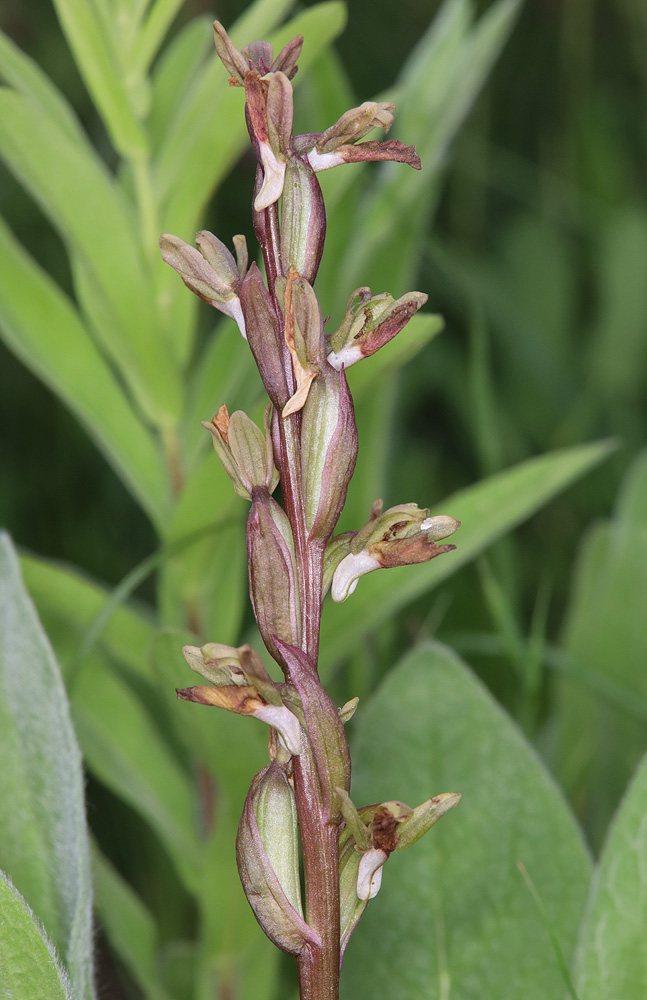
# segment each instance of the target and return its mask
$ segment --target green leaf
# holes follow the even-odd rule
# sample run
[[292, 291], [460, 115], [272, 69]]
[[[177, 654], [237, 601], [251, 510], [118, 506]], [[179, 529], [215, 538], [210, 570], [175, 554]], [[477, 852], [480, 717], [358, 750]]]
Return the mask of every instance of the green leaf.
[[[326, 292], [332, 295], [337, 287], [353, 287], [366, 284], [398, 295], [405, 291], [415, 268], [418, 248], [439, 190], [442, 169], [446, 162], [448, 148], [485, 81], [509, 34], [520, 5], [520, 0], [497, 0], [474, 25], [471, 5], [464, 0], [447, 0], [408, 60], [395, 87], [379, 98], [396, 101], [397, 111], [392, 135], [415, 145], [422, 161], [422, 171], [414, 171], [400, 164], [386, 164], [378, 171], [375, 183], [370, 188], [369, 173], [361, 168], [364, 182], [351, 197], [351, 204], [341, 197], [354, 181], [350, 179], [337, 186], [330, 208], [339, 200], [339, 212], [345, 215], [344, 223], [335, 224], [335, 211], [329, 221], [332, 236], [337, 233], [337, 243], [329, 243], [327, 254], [336, 266], [324, 270]], [[348, 208], [356, 218], [349, 239]], [[356, 166], [348, 166], [343, 171], [354, 171]]]
[[0, 536], [0, 783], [0, 800], [3, 804], [0, 840], [0, 864], [27, 900], [65, 960], [79, 1000], [92, 999], [92, 912], [89, 852], [85, 820], [81, 758], [70, 719], [69, 709], [59, 667], [22, 581], [17, 556], [6, 533]]
[[160, 986], [157, 967], [159, 942], [157, 928], [152, 915], [133, 890], [95, 845], [92, 852], [92, 867], [95, 892], [95, 904], [98, 916], [109, 944], [126, 967], [149, 1000], [168, 1000], [168, 996]]
[[647, 758], [637, 770], [610, 829], [595, 875], [577, 950], [575, 964], [575, 979], [579, 1000], [609, 1000], [616, 997], [625, 1000], [640, 1000], [647, 995], [647, 954], [644, 947], [647, 922], [647, 871], [644, 864], [647, 854]]
[[169, 422], [179, 413], [181, 390], [179, 374], [174, 367], [171, 351], [160, 337], [154, 310], [152, 284], [139, 249], [140, 236], [127, 203], [98, 157], [74, 141], [44, 112], [18, 93], [3, 87], [0, 91], [0, 152], [18, 180], [41, 206], [72, 251], [81, 258], [92, 279], [99, 304], [106, 314], [106, 321], [92, 331], [98, 336], [103, 335], [102, 345], [121, 370], [121, 374], [144, 412], [154, 426]]
[[[86, 631], [94, 622], [110, 598], [110, 592], [97, 583], [82, 576], [78, 571], [32, 556], [22, 556], [21, 563], [25, 581], [57, 654], [67, 680], [69, 668], [74, 661]], [[114, 658], [126, 663], [131, 670], [147, 678], [146, 663], [146, 652], [154, 632], [152, 621], [126, 604], [116, 608], [101, 632], [101, 647]]]
[[188, 477], [168, 528], [168, 538], [173, 542], [195, 533], [196, 543], [169, 553], [160, 568], [159, 587], [162, 621], [179, 628], [189, 622], [201, 641], [215, 641], [237, 644], [241, 619], [248, 604], [247, 569], [244, 521], [249, 508], [233, 492], [231, 485], [215, 453], [205, 455]]
[[412, 849], [396, 852], [386, 863], [380, 894], [371, 902], [348, 947], [342, 973], [342, 997], [370, 996], [376, 1000], [414, 1000], [469, 999], [484, 994], [502, 1000], [543, 1000], [565, 994], [564, 974], [546, 925], [516, 866], [521, 861], [539, 889], [544, 911], [565, 955], [571, 954], [585, 901], [592, 867], [581, 836], [558, 789], [518, 729], [455, 654], [439, 644], [425, 642], [393, 669], [371, 700], [358, 710], [353, 748], [353, 800], [359, 805], [395, 797], [415, 805], [440, 792], [462, 792], [462, 802]]
[[33, 102], [53, 120], [61, 131], [66, 133], [70, 140], [79, 144], [87, 144], [87, 139], [81, 128], [77, 118], [70, 105], [36, 63], [26, 54], [4, 33], [0, 32], [0, 76], [4, 81]]
[[151, 107], [147, 123], [152, 145], [156, 149], [162, 141], [171, 123], [181, 112], [181, 108], [189, 93], [193, 81], [204, 64], [207, 53], [212, 54], [213, 42], [211, 23], [210, 18], [198, 17], [193, 19], [183, 27], [162, 53], [153, 73]]
[[[643, 706], [647, 701], [647, 633], [644, 627], [645, 594], [647, 590], [647, 453], [642, 452], [628, 472], [612, 522], [595, 526], [586, 539], [575, 569], [570, 603], [563, 631], [563, 650], [574, 660], [624, 692], [627, 698]], [[632, 717], [602, 694], [588, 690], [577, 680], [563, 674], [556, 689], [555, 768], [574, 804], [592, 841], [599, 846], [618, 803], [619, 796], [647, 748], [644, 722]]]
[[119, 152], [126, 157], [137, 157], [146, 151], [147, 143], [145, 134], [133, 109], [133, 87], [137, 85], [128, 72], [128, 67], [121, 65], [114, 35], [107, 32], [93, 5], [85, 0], [53, 0], [62, 27], [88, 90], [101, 114], [112, 141]]
[[47, 385], [52, 388], [78, 418], [116, 471], [155, 524], [160, 525], [169, 500], [167, 479], [160, 452], [156, 442], [134, 413], [119, 384], [91, 339], [73, 305], [50, 278], [25, 251], [0, 219], [0, 326], [4, 343]]
[[74, 678], [71, 700], [75, 726], [87, 766], [97, 778], [144, 818], [155, 831], [174, 862], [177, 870], [190, 892], [195, 892], [199, 884], [200, 845], [197, 836], [194, 791], [188, 772], [181, 764], [169, 743], [167, 736], [146, 703], [153, 702], [154, 692], [143, 687], [139, 694], [126, 676], [100, 649], [85, 658]]
[[432, 588], [472, 559], [496, 539], [531, 515], [553, 497], [602, 461], [615, 446], [613, 442], [604, 441], [554, 452], [522, 463], [453, 495], [431, 511], [436, 514], [448, 514], [461, 520], [462, 526], [452, 540], [457, 546], [456, 550], [424, 564], [374, 572], [359, 581], [357, 591], [343, 604], [328, 603], [323, 615], [321, 649], [323, 670], [330, 670], [336, 662], [346, 657], [367, 633], [399, 609]]
[[27, 903], [12, 885], [4, 873], [0, 870], [0, 995], [16, 1000], [73, 1000], [66, 973], [57, 961], [54, 949], [40, 928]]

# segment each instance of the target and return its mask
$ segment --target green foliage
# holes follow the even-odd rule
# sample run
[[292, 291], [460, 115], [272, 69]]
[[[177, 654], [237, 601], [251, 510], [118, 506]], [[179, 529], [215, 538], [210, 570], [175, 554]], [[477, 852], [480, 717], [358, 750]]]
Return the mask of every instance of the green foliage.
[[541, 916], [516, 867], [522, 863], [539, 889], [547, 916], [565, 954], [569, 955], [576, 938], [591, 873], [591, 863], [580, 833], [558, 789], [518, 730], [462, 662], [446, 647], [430, 643], [419, 646], [389, 672], [388, 677], [358, 715], [351, 747], [354, 761], [353, 797], [362, 804], [400, 795], [410, 805], [441, 792], [462, 791], [460, 805], [410, 851], [397, 852], [386, 862], [381, 893], [370, 904], [346, 952], [343, 996], [352, 997], [363, 991], [379, 1000], [395, 995], [443, 998], [449, 987], [456, 1000], [475, 996], [483, 982], [494, 996], [504, 998], [560, 996], [564, 991], [563, 972]]
[[[369, 73], [398, 105], [393, 135], [416, 144], [424, 170], [355, 165], [321, 175], [328, 211], [327, 245], [317, 289], [335, 327], [355, 286], [399, 294], [415, 286], [431, 293], [429, 305], [394, 342], [349, 372], [360, 434], [360, 455], [341, 529], [359, 528], [377, 495], [391, 503], [413, 500], [462, 519], [456, 551], [426, 565], [369, 575], [345, 604], [325, 607], [321, 663], [343, 697], [368, 694], [357, 715], [353, 798], [371, 801], [393, 796], [416, 803], [437, 791], [461, 791], [460, 807], [411, 850], [394, 855], [346, 953], [344, 995], [460, 997], [576, 996], [580, 1000], [643, 996], [645, 764], [609, 824], [647, 744], [646, 634], [647, 488], [644, 429], [647, 207], [633, 156], [644, 139], [628, 98], [644, 75], [645, 26], [634, 5], [615, 0], [607, 14], [637, 56], [614, 60], [627, 96], [618, 115], [590, 76], [590, 64], [607, 60], [607, 41], [595, 42], [595, 5], [572, 3], [559, 14], [496, 0], [478, 17], [469, 0], [446, 0], [433, 22], [418, 4], [362, 15], [333, 51], [347, 18], [342, 2], [315, 3], [284, 24], [291, 0], [255, 0], [230, 30], [236, 44], [267, 36], [278, 47], [297, 31], [305, 35], [294, 113], [305, 128], [329, 126], [348, 107], [371, 96], [356, 80]], [[3, 541], [0, 568], [0, 862], [15, 886], [0, 880], [0, 990], [27, 1000], [90, 997], [90, 881], [78, 739], [90, 780], [94, 909], [127, 995], [163, 1000], [272, 1000], [292, 994], [295, 984], [256, 926], [234, 871], [234, 838], [246, 788], [267, 757], [262, 725], [174, 700], [174, 688], [189, 683], [179, 649], [184, 642], [243, 642], [249, 632], [243, 502], [234, 496], [201, 425], [224, 402], [259, 419], [260, 386], [249, 354], [231, 321], [208, 314], [157, 257], [157, 234], [166, 229], [189, 239], [205, 223], [226, 241], [249, 224], [249, 204], [238, 210], [237, 165], [247, 142], [241, 97], [214, 56], [208, 17], [189, 18], [180, 0], [53, 0], [86, 95], [64, 74], [57, 81], [8, 37], [0, 34], [0, 158], [11, 176], [0, 220], [0, 335], [9, 351], [67, 408], [154, 527], [156, 551], [127, 552], [120, 540], [109, 494], [94, 513], [96, 548], [80, 570], [24, 554], [21, 569], [59, 666], [22, 585], [13, 550]], [[62, 481], [81, 493], [102, 465], [77, 470], [73, 441], [60, 444], [40, 388], [19, 418], [21, 463], [7, 520], [42, 521], [46, 500]], [[412, 636], [432, 633], [457, 646], [523, 727], [525, 737], [451, 650], [426, 642], [397, 665]], [[533, 752], [533, 742], [549, 763], [592, 846], [606, 845], [595, 874], [565, 802]], [[31, 488], [26, 464], [46, 465], [49, 452], [59, 457], [46, 487]], [[397, 72], [392, 54], [405, 27], [416, 47]], [[561, 69], [537, 75], [538, 35]], [[113, 548], [132, 569], [118, 584], [107, 560]], [[583, 478], [611, 453], [610, 434], [625, 445], [597, 476]], [[506, 65], [491, 73], [518, 18]], [[488, 548], [479, 578], [468, 566]], [[523, 861], [536, 897], [515, 867]], [[370, 41], [375, 21], [386, 50]]]
[[46, 997], [52, 1000], [70, 1000], [71, 996], [66, 975], [57, 960], [52, 946], [43, 933], [26, 902], [8, 880], [4, 873], [0, 872], [0, 987], [5, 995], [18, 1000], [35, 1000], [40, 997]]
[[637, 769], [610, 829], [594, 879], [578, 946], [575, 967], [579, 1000], [596, 1000], [616, 996], [632, 1000], [643, 996], [647, 987], [647, 961], [644, 948], [644, 932], [647, 909], [647, 885], [644, 860], [647, 849], [647, 830], [645, 820], [647, 812], [647, 761], [643, 761]]
[[[5, 532], [0, 537], [0, 793], [4, 805], [0, 843], [0, 865], [25, 899], [64, 959], [78, 1000], [90, 1000], [94, 995], [92, 980], [92, 924], [89, 852], [85, 819], [81, 758], [70, 719], [68, 703], [59, 667], [21, 579], [18, 558]], [[39, 996], [37, 992], [27, 992], [29, 965], [24, 963], [34, 948], [34, 975], [45, 981], [57, 975], [55, 964], [24, 901], [4, 880], [2, 884], [2, 950], [0, 954], [0, 975], [9, 977], [5, 987], [26, 998]], [[20, 947], [10, 928], [24, 930], [25, 938]], [[59, 995], [65, 994], [59, 983]]]

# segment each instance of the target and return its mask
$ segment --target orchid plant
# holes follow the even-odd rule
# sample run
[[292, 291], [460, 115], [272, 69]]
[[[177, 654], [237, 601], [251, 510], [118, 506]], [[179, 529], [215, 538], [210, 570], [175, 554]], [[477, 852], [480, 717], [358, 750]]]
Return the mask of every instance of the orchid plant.
[[[338, 709], [321, 684], [317, 670], [322, 603], [327, 591], [337, 603], [351, 597], [361, 576], [378, 569], [425, 562], [455, 548], [441, 541], [454, 533], [461, 522], [405, 502], [385, 510], [377, 499], [363, 527], [334, 535], [355, 466], [359, 442], [345, 369], [374, 353], [399, 333], [428, 297], [415, 291], [396, 299], [363, 286], [353, 291], [339, 329], [328, 333], [314, 286], [324, 247], [326, 216], [318, 172], [356, 161], [397, 161], [419, 170], [421, 163], [413, 147], [396, 140], [362, 140], [377, 127], [388, 133], [396, 106], [386, 102], [367, 102], [346, 112], [326, 131], [294, 135], [292, 83], [304, 38], [296, 36], [275, 56], [268, 42], [254, 42], [239, 51], [219, 22], [214, 23], [216, 48], [234, 87], [244, 88], [246, 122], [257, 163], [252, 215], [266, 273], [249, 260], [244, 236], [233, 236], [234, 254], [211, 232], [198, 232], [195, 247], [168, 233], [160, 238], [162, 256], [196, 295], [235, 320], [254, 357], [268, 400], [262, 430], [241, 410], [230, 414], [225, 403], [205, 426], [237, 494], [250, 504], [246, 531], [251, 603], [262, 640], [285, 680], [273, 681], [259, 653], [246, 644], [236, 648], [215, 642], [183, 648], [188, 665], [209, 683], [177, 690], [179, 698], [257, 718], [269, 726], [269, 763], [253, 778], [243, 810], [236, 844], [238, 869], [245, 894], [263, 931], [278, 947], [296, 958], [302, 1000], [333, 1000], [338, 997], [340, 964], [346, 945], [368, 902], [379, 891], [383, 866], [393, 851], [412, 845], [460, 800], [458, 793], [439, 794], [413, 809], [396, 800], [357, 808], [350, 796], [351, 763], [344, 726], [357, 708], [357, 698]], [[303, 864], [305, 901], [302, 905], [300, 858]]]

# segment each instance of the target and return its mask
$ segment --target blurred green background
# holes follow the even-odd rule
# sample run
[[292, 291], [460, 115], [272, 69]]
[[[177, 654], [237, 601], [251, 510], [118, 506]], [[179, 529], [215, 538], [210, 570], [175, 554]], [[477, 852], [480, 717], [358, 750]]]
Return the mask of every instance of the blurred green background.
[[[647, 638], [643, 623], [647, 577], [647, 474], [643, 456], [647, 415], [647, 210], [644, 178], [647, 159], [647, 0], [526, 0], [514, 30], [420, 208], [422, 229], [413, 260], [400, 267], [395, 244], [356, 282], [399, 295], [414, 287], [429, 293], [429, 309], [446, 318], [443, 332], [364, 405], [360, 435], [373, 465], [349, 500], [351, 528], [368, 508], [366, 492], [373, 484], [387, 505], [408, 501], [436, 507], [448, 495], [524, 460], [562, 447], [612, 437], [618, 444], [612, 456], [485, 554], [378, 628], [348, 657], [348, 670], [329, 679], [336, 697], [366, 696], [411, 643], [437, 637], [461, 652], [534, 743], [567, 792], [590, 844], [597, 852], [630, 774], [647, 745]], [[76, 566], [112, 587], [157, 548], [158, 541], [145, 515], [68, 410], [0, 344], [0, 418], [4, 427], [0, 493], [0, 519], [23, 549]], [[350, 0], [347, 29], [334, 44], [358, 104], [390, 87], [441, 5], [437, 3]], [[92, 778], [88, 789], [91, 826], [101, 830], [101, 846], [154, 910], [158, 896], [175, 903], [160, 909], [163, 938], [181, 937], [196, 916], [155, 836], [144, 835], [145, 867], [124, 845], [138, 842], [145, 824], [118, 798]], [[3, 0], [0, 26], [43, 67], [73, 106], [96, 147], [113, 167], [116, 156], [68, 51], [50, 2]], [[0, 162], [0, 213], [37, 261], [72, 295], [72, 278], [62, 242], [32, 201]], [[249, 193], [255, 166], [246, 154], [211, 201], [202, 224], [226, 240], [239, 231], [251, 236]], [[228, 26], [248, 5], [232, 1], [220, 3], [185, 2], [173, 32], [197, 15], [216, 16]], [[315, 121], [318, 89], [305, 81], [297, 93], [297, 114], [311, 129], [331, 122]], [[333, 279], [321, 274], [329, 308], [340, 313], [353, 286], [332, 289]], [[353, 234], [329, 232], [329, 253], [343, 253]], [[136, 594], [145, 603], [155, 601], [155, 576], [148, 574]], [[210, 329], [206, 308], [199, 318], [202, 339]], [[424, 136], [397, 134], [420, 147]], [[493, 5], [475, 4], [481, 14]]]

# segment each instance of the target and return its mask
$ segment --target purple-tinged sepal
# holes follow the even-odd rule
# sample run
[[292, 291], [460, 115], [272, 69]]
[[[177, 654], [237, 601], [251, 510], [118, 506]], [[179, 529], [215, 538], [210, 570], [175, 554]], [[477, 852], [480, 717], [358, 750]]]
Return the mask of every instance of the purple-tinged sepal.
[[254, 778], [247, 796], [236, 839], [236, 852], [239, 875], [247, 898], [260, 926], [273, 943], [288, 954], [299, 955], [305, 947], [321, 948], [321, 941], [318, 935], [304, 920], [301, 902], [299, 871], [299, 837], [294, 793], [284, 768], [274, 760]]
[[284, 275], [292, 268], [313, 285], [321, 261], [326, 233], [326, 213], [320, 185], [310, 164], [303, 158], [292, 154], [289, 160], [285, 172], [281, 210], [281, 258]]
[[249, 344], [265, 388], [277, 412], [280, 413], [290, 397], [283, 362], [282, 347], [283, 335], [271, 297], [264, 283], [258, 266], [253, 262], [240, 288], [240, 300], [246, 326]]
[[[340, 821], [342, 816], [342, 805], [338, 792], [339, 787], [346, 792], [350, 786], [350, 756], [340, 713], [321, 684], [312, 661], [302, 650], [276, 640], [287, 668], [286, 676], [299, 695], [303, 709], [308, 746], [311, 751], [319, 781], [319, 789], [321, 796], [321, 807], [326, 822], [334, 823]], [[298, 766], [304, 766], [308, 755], [305, 747], [302, 757], [298, 762]]]
[[372, 296], [370, 288], [364, 287], [354, 291], [349, 300], [345, 315], [339, 328], [329, 337], [330, 351], [327, 360], [337, 370], [349, 367], [365, 357], [370, 356], [399, 333], [412, 317], [427, 301], [428, 295], [418, 292], [410, 292], [396, 300], [388, 293]]
[[350, 541], [349, 552], [338, 562], [332, 577], [331, 595], [335, 602], [342, 602], [353, 593], [360, 577], [378, 569], [408, 565], [426, 562], [439, 555], [454, 549], [454, 545], [437, 545], [438, 540], [451, 536], [460, 526], [460, 521], [447, 515], [429, 516], [429, 511], [411, 503], [398, 505], [382, 513], [382, 501], [378, 500], [373, 505], [369, 521]]
[[288, 518], [280, 505], [270, 497], [268, 491], [258, 488], [253, 491], [253, 500], [247, 522], [247, 541], [250, 595], [258, 627], [266, 647], [275, 660], [284, 668], [284, 662], [275, 641], [276, 637], [286, 643], [297, 646], [300, 641], [300, 604], [293, 535]]
[[203, 421], [203, 426], [210, 431], [215, 449], [227, 474], [232, 481], [237, 495], [246, 500], [251, 500], [253, 487], [265, 487], [271, 495], [279, 482], [279, 474], [275, 466], [269, 425], [270, 403], [266, 409], [264, 419], [264, 434], [244, 411], [236, 411], [230, 416], [224, 403], [210, 422]]
[[269, 72], [282, 72], [291, 80], [297, 72], [297, 62], [303, 46], [303, 36], [297, 35], [288, 42], [274, 59], [272, 45], [264, 41], [254, 41], [240, 50], [232, 42], [223, 26], [218, 20], [213, 23], [217, 54], [230, 75], [230, 85], [239, 87], [244, 86], [246, 73], [255, 69], [262, 77]]
[[353, 404], [344, 371], [337, 372], [325, 362], [320, 376], [312, 383], [303, 411], [301, 446], [303, 481], [306, 485], [305, 510], [306, 525], [311, 540], [328, 540], [341, 513], [346, 497], [347, 489], [355, 467], [358, 443]]
[[211, 233], [203, 229], [196, 237], [197, 249], [176, 236], [166, 233], [160, 237], [159, 243], [162, 259], [176, 270], [188, 288], [209, 304], [235, 320], [242, 335], [246, 338], [246, 329], [240, 299], [241, 277], [240, 271], [241, 255], [247, 253], [244, 237], [238, 236], [233, 239], [238, 258], [238, 263], [226, 246]]

